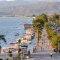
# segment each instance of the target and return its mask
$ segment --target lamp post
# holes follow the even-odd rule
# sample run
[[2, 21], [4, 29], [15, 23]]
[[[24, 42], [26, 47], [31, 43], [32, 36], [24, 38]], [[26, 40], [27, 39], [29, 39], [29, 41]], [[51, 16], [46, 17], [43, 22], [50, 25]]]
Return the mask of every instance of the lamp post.
[[22, 60], [22, 55], [21, 57], [22, 52], [21, 47], [21, 42], [20, 38], [17, 42], [18, 46], [18, 60]]

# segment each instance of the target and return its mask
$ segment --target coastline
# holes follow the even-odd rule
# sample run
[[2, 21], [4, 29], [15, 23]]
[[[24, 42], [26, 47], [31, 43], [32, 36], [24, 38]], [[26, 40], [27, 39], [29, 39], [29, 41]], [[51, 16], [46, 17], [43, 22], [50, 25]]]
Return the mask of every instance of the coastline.
[[32, 17], [20, 16], [0, 16], [0, 18], [34, 18], [36, 17]]
[[0, 16], [0, 18], [4, 18], [7, 17], [10, 18], [8, 17], [20, 18], [32, 18], [34, 17], [30, 17], [18, 16]]

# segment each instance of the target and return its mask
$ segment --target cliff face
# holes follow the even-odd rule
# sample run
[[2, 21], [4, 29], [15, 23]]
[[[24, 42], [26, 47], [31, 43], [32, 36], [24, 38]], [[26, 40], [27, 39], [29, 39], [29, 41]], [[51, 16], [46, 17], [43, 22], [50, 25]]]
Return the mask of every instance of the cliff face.
[[37, 15], [41, 13], [51, 14], [54, 13], [60, 13], [60, 2], [36, 2], [32, 3], [26, 2], [20, 1], [22, 2], [0, 2], [0, 16], [32, 16], [33, 14]]

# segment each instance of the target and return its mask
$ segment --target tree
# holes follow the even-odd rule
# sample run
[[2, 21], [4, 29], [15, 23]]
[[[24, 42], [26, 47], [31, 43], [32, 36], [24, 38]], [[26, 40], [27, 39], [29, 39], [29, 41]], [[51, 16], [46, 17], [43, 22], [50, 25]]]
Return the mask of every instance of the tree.
[[36, 49], [39, 45], [39, 38], [41, 34], [41, 32], [44, 26], [44, 20], [39, 16], [38, 16], [33, 20], [32, 24], [33, 22], [33, 27], [35, 32], [36, 40]]
[[56, 20], [56, 23], [59, 27], [60, 25], [60, 20]]
[[54, 47], [56, 47], [58, 43], [56, 42], [58, 42], [56, 34], [55, 36], [52, 36], [51, 45]]
[[60, 20], [60, 15], [56, 13], [52, 14], [54, 15], [50, 15], [48, 19], [50, 20], [48, 21], [56, 22], [54, 21]]
[[40, 20], [41, 18], [44, 22], [48, 22], [48, 18], [46, 14], [42, 13], [40, 16]]
[[37, 15], [33, 14], [32, 17], [35, 17]]
[[17, 43], [20, 44], [21, 44], [21, 40], [19, 39]]
[[55, 20], [59, 20], [59, 14], [55, 13], [53, 15], [53, 19]]
[[0, 44], [0, 54], [1, 52], [1, 48], [2, 48]]
[[20, 47], [21, 43], [21, 41], [20, 38], [17, 42], [18, 46], [18, 60], [21, 60], [21, 45]]
[[49, 22], [47, 23], [45, 23], [45, 28], [47, 29], [48, 37], [49, 41], [50, 40], [52, 46], [56, 48], [54, 50], [55, 52], [60, 51], [60, 34], [58, 35], [56, 30], [52, 29], [51, 27], [51, 23]]
[[2, 40], [6, 43], [5, 35], [0, 35], [0, 40]]

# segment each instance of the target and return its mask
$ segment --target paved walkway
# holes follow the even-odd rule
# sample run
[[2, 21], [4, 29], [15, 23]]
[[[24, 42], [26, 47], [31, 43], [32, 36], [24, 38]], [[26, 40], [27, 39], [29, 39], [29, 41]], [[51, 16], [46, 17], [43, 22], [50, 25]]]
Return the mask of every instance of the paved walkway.
[[52, 57], [46, 57], [42, 58], [36, 58], [24, 59], [25, 60], [60, 60], [60, 57], [54, 58], [55, 57], [50, 58]]

